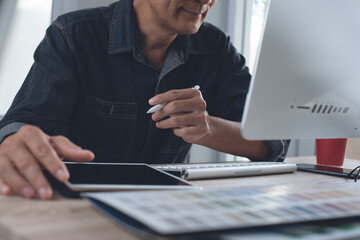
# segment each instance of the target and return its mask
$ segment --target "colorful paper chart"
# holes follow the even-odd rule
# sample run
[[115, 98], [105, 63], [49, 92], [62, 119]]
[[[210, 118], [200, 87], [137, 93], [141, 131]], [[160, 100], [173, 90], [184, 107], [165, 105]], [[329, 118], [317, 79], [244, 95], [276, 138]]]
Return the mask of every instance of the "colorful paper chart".
[[255, 227], [302, 222], [325, 220], [360, 216], [360, 193], [358, 184], [354, 183], [332, 184], [307, 183], [260, 187], [249, 187], [203, 190], [157, 191], [133, 192], [89, 193], [83, 196], [101, 201], [109, 205], [134, 219], [160, 234], [175, 234]]

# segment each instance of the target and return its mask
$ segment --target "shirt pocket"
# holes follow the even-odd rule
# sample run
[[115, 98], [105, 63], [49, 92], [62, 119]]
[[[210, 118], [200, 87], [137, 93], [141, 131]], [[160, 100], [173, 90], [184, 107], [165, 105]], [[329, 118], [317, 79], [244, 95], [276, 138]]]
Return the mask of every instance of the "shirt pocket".
[[105, 101], [89, 95], [86, 100], [86, 104], [85, 108], [86, 112], [86, 124], [87, 132], [86, 134], [89, 139], [88, 143], [88, 147], [100, 156], [107, 156], [109, 159], [97, 159], [97, 161], [107, 161], [111, 162], [115, 160], [129, 161], [134, 147], [136, 129], [137, 111], [137, 103], [113, 102]]

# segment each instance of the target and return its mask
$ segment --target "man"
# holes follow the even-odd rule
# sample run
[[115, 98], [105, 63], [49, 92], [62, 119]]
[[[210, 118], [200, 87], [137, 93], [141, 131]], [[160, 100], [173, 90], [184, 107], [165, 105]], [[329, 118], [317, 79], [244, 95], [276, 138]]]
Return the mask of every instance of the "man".
[[[0, 190], [2, 194], [18, 193], [30, 199], [36, 195], [48, 200], [52, 195], [51, 187], [40, 170], [44, 167], [60, 181], [66, 181], [70, 175], [62, 162], [63, 158], [74, 161], [91, 161], [96, 156], [95, 161], [162, 163], [183, 161], [193, 142], [217, 150], [258, 160], [283, 160], [288, 145], [283, 141], [247, 141], [240, 135], [240, 123], [250, 77], [243, 58], [230, 43], [228, 37], [215, 27], [203, 22], [211, 7], [215, 4], [217, 0], [122, 0], [105, 8], [79, 11], [61, 16], [48, 28], [46, 35], [34, 54], [35, 62], [13, 103], [0, 125]], [[165, 107], [150, 115], [145, 112], [152, 106], [165, 103]], [[200, 90], [192, 89], [199, 84]], [[84, 150], [78, 146], [92, 150]]]

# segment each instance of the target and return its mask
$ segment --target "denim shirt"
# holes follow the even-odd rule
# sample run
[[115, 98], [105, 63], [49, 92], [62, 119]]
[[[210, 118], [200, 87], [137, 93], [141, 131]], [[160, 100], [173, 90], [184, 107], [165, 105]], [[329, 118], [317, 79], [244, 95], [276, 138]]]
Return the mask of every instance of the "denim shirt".
[[[149, 109], [148, 100], [155, 95], [173, 89], [191, 88], [196, 85], [200, 86], [203, 97], [207, 104], [207, 114], [234, 121], [241, 121], [244, 104], [250, 81], [250, 75], [244, 59], [231, 44], [228, 36], [212, 25], [204, 23], [195, 35], [179, 35], [170, 46], [163, 68], [159, 69], [148, 60], [141, 48], [136, 20], [131, 0], [123, 0], [106, 7], [82, 10], [60, 16], [47, 30], [46, 35], [36, 50], [34, 56], [34, 63], [21, 88], [4, 118], [0, 123], [0, 141], [20, 128], [24, 124], [36, 125], [49, 135], [64, 135], [79, 146], [92, 150], [96, 156], [96, 161], [113, 162], [133, 162], [156, 163], [183, 162], [191, 146], [173, 134], [171, 129], [157, 129], [150, 115], [145, 113]], [[283, 160], [288, 146], [286, 141], [267, 141], [271, 154], [264, 160]]]

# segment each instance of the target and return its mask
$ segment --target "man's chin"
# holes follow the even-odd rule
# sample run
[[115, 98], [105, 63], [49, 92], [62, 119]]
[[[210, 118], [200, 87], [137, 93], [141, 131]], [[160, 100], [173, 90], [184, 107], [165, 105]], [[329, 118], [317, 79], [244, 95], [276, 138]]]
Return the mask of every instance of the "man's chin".
[[185, 26], [184, 25], [180, 28], [178, 28], [178, 34], [193, 34], [197, 33], [201, 25], [202, 24], [189, 24]]

